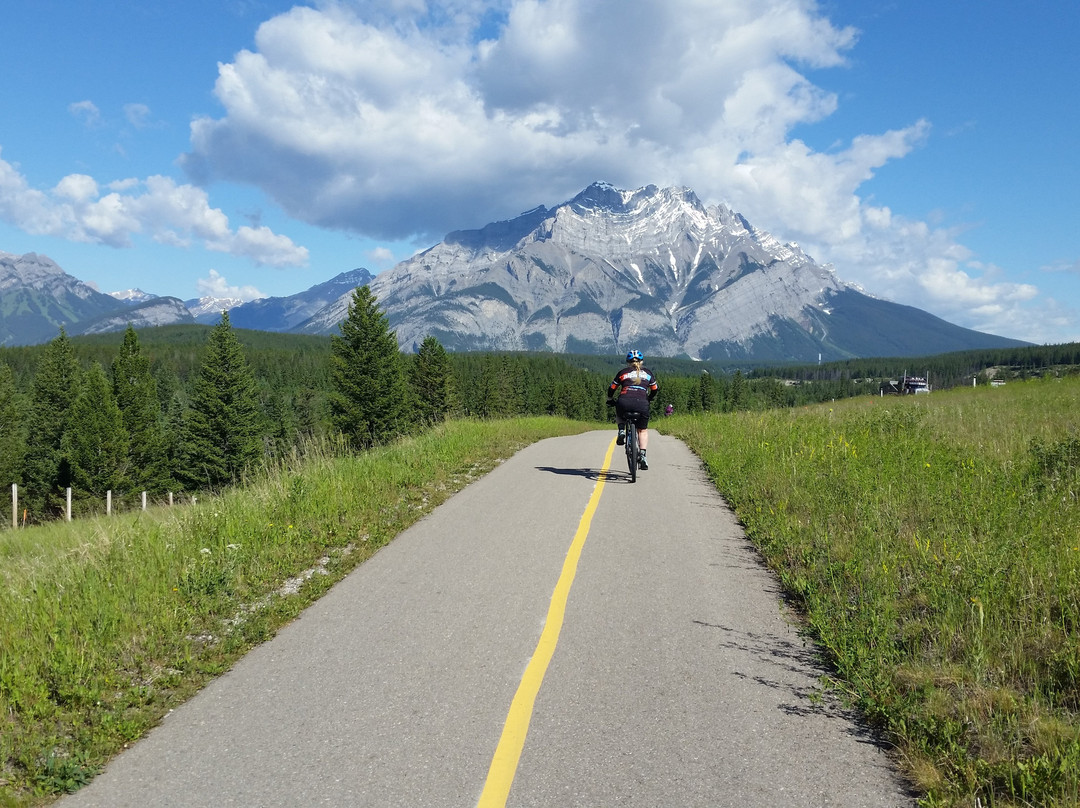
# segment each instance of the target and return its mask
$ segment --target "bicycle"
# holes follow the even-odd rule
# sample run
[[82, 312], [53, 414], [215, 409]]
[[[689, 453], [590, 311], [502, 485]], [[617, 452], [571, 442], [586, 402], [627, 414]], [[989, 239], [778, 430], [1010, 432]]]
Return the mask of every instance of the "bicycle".
[[625, 448], [630, 479], [631, 484], [636, 482], [640, 456], [639, 440], [637, 419], [641, 417], [639, 413], [626, 413], [626, 435]]
[[635, 483], [637, 478], [638, 464], [638, 433], [636, 424], [633, 419], [628, 418], [626, 424], [626, 434], [625, 447], [630, 479], [630, 483]]
[[[640, 456], [637, 420], [641, 417], [640, 413], [632, 412], [627, 412], [625, 416], [625, 425], [626, 435], [624, 444], [626, 453], [629, 474], [631, 484], [636, 482]], [[614, 402], [609, 399], [608, 406], [614, 406]]]

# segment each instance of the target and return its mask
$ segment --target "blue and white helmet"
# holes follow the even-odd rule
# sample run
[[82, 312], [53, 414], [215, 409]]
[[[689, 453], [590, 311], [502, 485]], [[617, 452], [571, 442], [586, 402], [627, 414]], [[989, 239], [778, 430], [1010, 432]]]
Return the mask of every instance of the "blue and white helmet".
[[641, 351], [637, 350], [631, 350], [626, 354], [626, 359], [627, 363], [638, 362], [644, 362], [644, 357]]

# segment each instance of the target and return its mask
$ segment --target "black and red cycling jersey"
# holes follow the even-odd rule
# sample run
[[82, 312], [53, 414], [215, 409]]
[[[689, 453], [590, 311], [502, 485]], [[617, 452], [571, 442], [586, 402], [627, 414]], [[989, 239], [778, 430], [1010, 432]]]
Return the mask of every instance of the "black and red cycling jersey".
[[609, 386], [608, 397], [613, 397], [621, 388], [620, 399], [650, 401], [655, 397], [658, 391], [658, 386], [655, 375], [646, 367], [635, 367], [631, 365], [624, 368], [618, 372]]

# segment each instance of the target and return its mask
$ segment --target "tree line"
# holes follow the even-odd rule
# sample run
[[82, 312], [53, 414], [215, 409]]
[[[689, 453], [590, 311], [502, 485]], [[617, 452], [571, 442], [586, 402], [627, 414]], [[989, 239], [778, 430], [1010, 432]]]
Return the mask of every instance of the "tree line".
[[[599, 423], [612, 418], [604, 403], [607, 385], [622, 364], [621, 357], [572, 356], [546, 353], [447, 353], [435, 337], [427, 337], [415, 354], [401, 354], [386, 317], [366, 287], [358, 287], [338, 334], [328, 338], [234, 330], [226, 312], [217, 326], [146, 329], [147, 346], [130, 325], [116, 346], [117, 335], [72, 339], [63, 332], [44, 347], [0, 349], [0, 483], [17, 483], [29, 522], [60, 516], [70, 487], [74, 512], [98, 511], [107, 491], [114, 492], [119, 506], [133, 504], [142, 491], [159, 498], [170, 492], [212, 491], [241, 481], [251, 470], [314, 441], [359, 451], [455, 417], [495, 418], [525, 415], [555, 415]], [[649, 363], [660, 379], [660, 393], [653, 407], [658, 416], [668, 404], [678, 413], [791, 407], [879, 391], [875, 377], [907, 360], [855, 360], [826, 367], [732, 371], [688, 360], [658, 358]], [[1001, 360], [1000, 354], [987, 352], [949, 359], [944, 366], [968, 369], [974, 361]], [[1058, 351], [1041, 358], [1080, 360], [1080, 354]], [[1036, 361], [1030, 355], [1009, 353], [1015, 364]]]
[[829, 381], [898, 379], [903, 375], [927, 376], [934, 389], [946, 389], [958, 386], [985, 385], [995, 378], [1007, 381], [1012, 379], [1021, 380], [1053, 373], [1061, 375], [1080, 373], [1080, 343], [961, 351], [926, 357], [870, 357], [837, 361], [819, 365], [785, 365], [754, 369], [753, 376], [760, 378], [768, 377], [804, 381]]

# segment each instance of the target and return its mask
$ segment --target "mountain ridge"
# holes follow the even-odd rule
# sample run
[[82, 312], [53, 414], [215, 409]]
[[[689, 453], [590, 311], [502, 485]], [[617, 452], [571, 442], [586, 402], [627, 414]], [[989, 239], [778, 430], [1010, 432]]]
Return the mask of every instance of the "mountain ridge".
[[[352, 269], [296, 295], [231, 305], [227, 301], [187, 301], [185, 313], [176, 307], [139, 303], [159, 318], [192, 316], [197, 322], [216, 322], [223, 307], [236, 327], [320, 335], [336, 333], [358, 285], [369, 284], [404, 350], [416, 350], [427, 335], [436, 336], [448, 350], [536, 350], [556, 352], [618, 354], [633, 346], [653, 356], [805, 362], [869, 356], [910, 355], [1030, 344], [956, 326], [919, 309], [881, 300], [840, 279], [832, 265], [819, 265], [794, 242], [782, 242], [725, 205], [704, 206], [691, 189], [649, 185], [627, 191], [599, 181], [552, 209], [540, 204], [514, 218], [448, 234], [443, 241], [373, 277], [366, 269]], [[119, 327], [137, 304], [113, 300], [124, 312], [91, 311], [83, 317], [97, 328]]]
[[[369, 284], [405, 350], [415, 350], [427, 334], [437, 336], [449, 350], [545, 350], [559, 352], [620, 353], [635, 346], [650, 354], [705, 359], [759, 358], [799, 362], [883, 354], [918, 345], [939, 344], [942, 351], [1025, 345], [1020, 341], [964, 329], [917, 309], [877, 299], [838, 278], [833, 267], [819, 265], [794, 242], [783, 243], [724, 205], [705, 206], [689, 188], [619, 189], [607, 183], [594, 183], [571, 199], [550, 209], [541, 205], [510, 220], [449, 234], [444, 241], [380, 274]], [[347, 312], [347, 295], [302, 326], [304, 333], [331, 333]], [[859, 317], [890, 322], [893, 330], [868, 338]]]

